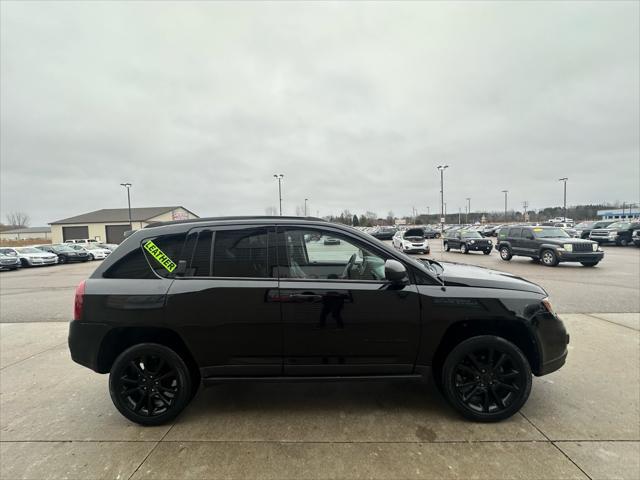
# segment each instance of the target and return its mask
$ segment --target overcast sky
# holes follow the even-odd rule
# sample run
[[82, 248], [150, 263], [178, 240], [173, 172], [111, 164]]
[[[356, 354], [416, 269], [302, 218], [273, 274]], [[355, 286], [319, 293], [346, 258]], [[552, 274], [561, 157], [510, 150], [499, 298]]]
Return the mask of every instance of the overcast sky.
[[504, 189], [509, 189], [509, 206], [520, 208], [525, 199], [533, 209], [562, 204], [561, 177], [568, 176], [568, 203], [640, 200], [640, 3], [634, 2], [335, 3], [91, 2], [1, 2], [1, 215], [17, 210], [28, 212], [34, 226], [100, 208], [126, 207], [126, 195], [119, 182], [132, 182], [132, 206], [182, 205], [200, 215], [264, 214], [266, 206], [277, 206], [277, 183], [272, 174], [283, 173], [284, 214], [291, 214], [308, 196], [312, 213], [324, 215], [341, 211], [410, 214], [412, 209], [439, 211], [439, 163], [451, 165], [445, 174], [445, 195], [449, 213], [459, 210], [470, 196], [473, 210], [502, 210]]

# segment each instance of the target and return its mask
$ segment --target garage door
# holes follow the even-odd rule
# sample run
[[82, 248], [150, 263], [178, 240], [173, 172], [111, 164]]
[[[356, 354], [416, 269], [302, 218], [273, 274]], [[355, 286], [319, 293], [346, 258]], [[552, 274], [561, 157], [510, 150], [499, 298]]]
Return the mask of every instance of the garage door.
[[70, 226], [68, 227], [62, 227], [63, 241], [71, 240], [76, 239], [87, 239], [89, 234], [88, 231], [88, 226]]
[[128, 225], [106, 225], [106, 242], [109, 243], [117, 244], [121, 243], [124, 239], [124, 233], [130, 230], [130, 226]]

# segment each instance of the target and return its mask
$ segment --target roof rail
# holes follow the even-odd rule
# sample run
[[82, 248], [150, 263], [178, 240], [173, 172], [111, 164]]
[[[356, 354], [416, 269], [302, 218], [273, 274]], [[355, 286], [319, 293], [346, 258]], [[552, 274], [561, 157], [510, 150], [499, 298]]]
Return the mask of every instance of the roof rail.
[[160, 226], [190, 223], [195, 223], [217, 221], [251, 220], [272, 220], [275, 222], [279, 220], [297, 220], [326, 222], [326, 220], [321, 218], [316, 217], [286, 216], [223, 216], [221, 217], [207, 217], [159, 222], [155, 222], [145, 226], [144, 228], [151, 228]]

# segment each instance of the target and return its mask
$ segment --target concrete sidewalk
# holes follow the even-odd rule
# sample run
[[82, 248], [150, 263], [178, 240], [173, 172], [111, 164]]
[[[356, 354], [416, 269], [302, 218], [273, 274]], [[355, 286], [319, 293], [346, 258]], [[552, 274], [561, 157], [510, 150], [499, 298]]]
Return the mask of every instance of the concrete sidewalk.
[[521, 413], [499, 424], [474, 424], [456, 416], [431, 384], [300, 384], [224, 385], [201, 391], [186, 412], [171, 425], [146, 429], [126, 421], [111, 404], [106, 378], [71, 362], [66, 345], [67, 323], [4, 323], [0, 327], [0, 479], [76, 478], [80, 479], [203, 478], [259, 479], [398, 478], [484, 478], [488, 479], [535, 478], [640, 478], [640, 314], [564, 314], [571, 337], [570, 354], [567, 365], [557, 373], [535, 379], [531, 397]]

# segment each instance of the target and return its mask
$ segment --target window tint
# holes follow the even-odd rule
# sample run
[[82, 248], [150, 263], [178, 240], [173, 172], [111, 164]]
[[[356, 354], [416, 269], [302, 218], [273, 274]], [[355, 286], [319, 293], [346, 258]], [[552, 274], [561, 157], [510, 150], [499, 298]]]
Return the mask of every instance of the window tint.
[[213, 276], [222, 277], [270, 278], [268, 255], [268, 236], [266, 228], [250, 228], [235, 230], [216, 230], [215, 237], [213, 271]]
[[[177, 265], [183, 246], [185, 242], [186, 234], [182, 233], [183, 234], [167, 235], [151, 239], [147, 239], [143, 240], [143, 244], [150, 240], [155, 244], [170, 261]], [[156, 274], [163, 277], [173, 277], [172, 273], [163, 266], [163, 264], [148, 252], [145, 249], [144, 252], [149, 264]]]
[[510, 228], [509, 231], [509, 237], [512, 238], [520, 238], [522, 229], [520, 228]]
[[384, 259], [347, 237], [330, 232], [318, 230], [296, 229], [288, 229], [283, 232], [282, 240], [284, 244], [278, 249], [280, 264], [280, 277], [285, 278], [328, 279], [375, 280], [384, 280]]
[[118, 260], [105, 272], [104, 277], [109, 278], [138, 279], [158, 279], [152, 272], [141, 248], [137, 248]]

